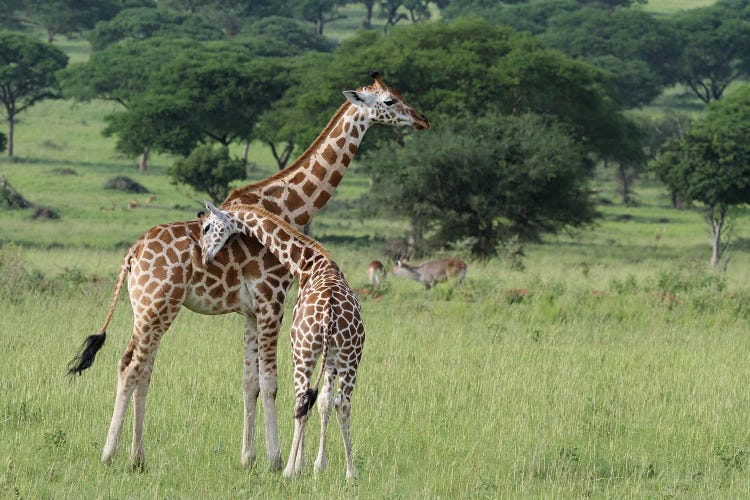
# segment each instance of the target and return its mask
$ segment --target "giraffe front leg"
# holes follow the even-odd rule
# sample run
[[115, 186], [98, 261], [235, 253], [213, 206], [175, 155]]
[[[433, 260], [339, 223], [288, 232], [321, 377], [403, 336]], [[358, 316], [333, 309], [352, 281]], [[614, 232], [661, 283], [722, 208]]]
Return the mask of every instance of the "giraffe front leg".
[[272, 320], [258, 320], [258, 361], [259, 385], [264, 414], [264, 418], [266, 430], [266, 449], [268, 462], [273, 469], [281, 470], [283, 463], [281, 457], [278, 434], [276, 404], [277, 382], [277, 375], [276, 352], [279, 328], [281, 321], [279, 317]]
[[247, 317], [245, 323], [244, 350], [243, 379], [243, 404], [244, 408], [241, 464], [246, 467], [254, 465], [256, 458], [256, 452], [254, 444], [254, 436], [257, 399], [260, 392], [258, 362], [258, 344], [256, 320], [254, 317]]

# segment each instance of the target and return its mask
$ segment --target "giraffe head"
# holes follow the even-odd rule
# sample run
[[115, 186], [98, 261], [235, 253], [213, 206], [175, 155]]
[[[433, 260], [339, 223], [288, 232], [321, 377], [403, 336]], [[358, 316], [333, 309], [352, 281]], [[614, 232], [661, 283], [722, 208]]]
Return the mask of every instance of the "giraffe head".
[[361, 87], [355, 90], [344, 91], [344, 94], [351, 103], [361, 109], [366, 110], [370, 122], [389, 125], [410, 126], [416, 130], [421, 130], [430, 128], [429, 120], [423, 115], [406, 103], [398, 90], [388, 86], [383, 82], [379, 71], [372, 71], [370, 76], [374, 79], [373, 85]]
[[219, 209], [209, 202], [205, 202], [210, 214], [201, 216], [202, 226], [202, 234], [199, 242], [202, 252], [204, 265], [210, 265], [217, 253], [231, 236], [239, 232], [239, 229], [234, 219], [224, 212]]

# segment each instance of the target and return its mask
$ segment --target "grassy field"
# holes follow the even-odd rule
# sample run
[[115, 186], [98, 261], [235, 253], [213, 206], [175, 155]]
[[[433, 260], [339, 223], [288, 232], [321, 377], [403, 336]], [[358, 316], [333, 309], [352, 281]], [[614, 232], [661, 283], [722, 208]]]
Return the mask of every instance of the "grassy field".
[[[646, 177], [636, 186], [638, 206], [600, 205], [602, 216], [594, 227], [525, 247], [524, 268], [512, 271], [505, 260], [470, 261], [467, 283], [456, 290], [446, 285], [427, 292], [414, 282], [390, 279], [376, 294], [364, 293], [366, 263], [383, 257], [383, 241], [406, 232], [401, 221], [363, 218], [350, 209], [369, 182], [354, 164], [332, 202], [314, 221], [314, 231], [331, 252], [361, 296], [368, 337], [353, 402], [352, 435], [360, 479], [348, 485], [337, 423], [329, 425], [329, 470], [316, 480], [311, 473], [318, 429], [318, 416], [311, 417], [308, 438], [308, 474], [292, 482], [266, 467], [261, 417], [257, 425], [259, 461], [251, 470], [240, 468], [242, 320], [238, 315], [207, 317], [184, 310], [162, 341], [152, 383], [146, 425], [147, 470], [133, 473], [128, 465], [130, 418], [113, 467], [98, 462], [114, 400], [116, 365], [127, 344], [133, 321], [127, 299], [121, 300], [97, 363], [82, 377], [69, 381], [64, 369], [85, 336], [97, 330], [104, 319], [123, 248], [153, 224], [192, 218], [204, 197], [171, 186], [165, 174], [172, 158], [157, 156], [149, 173], [138, 173], [133, 161], [114, 154], [113, 141], [99, 135], [110, 103], [45, 102], [24, 113], [17, 129], [17, 160], [0, 159], [0, 173], [30, 201], [58, 209], [61, 220], [32, 220], [30, 211], [0, 211], [0, 447], [0, 498], [110, 498], [345, 497], [377, 498], [676, 497], [740, 498], [750, 496], [748, 411], [749, 402], [750, 236], [747, 210], [736, 213], [729, 269], [721, 275], [709, 269], [708, 227], [696, 210], [672, 210], [662, 189]], [[280, 342], [278, 409], [282, 455], [286, 458], [292, 434], [292, 376], [288, 348], [290, 300]], [[135, 196], [102, 188], [107, 178], [127, 174], [151, 190]], [[250, 180], [264, 178], [275, 169], [267, 151], [258, 145], [250, 154], [259, 166]], [[601, 199], [614, 199], [614, 182], [602, 173], [596, 183]], [[126, 209], [134, 198], [140, 206]]]

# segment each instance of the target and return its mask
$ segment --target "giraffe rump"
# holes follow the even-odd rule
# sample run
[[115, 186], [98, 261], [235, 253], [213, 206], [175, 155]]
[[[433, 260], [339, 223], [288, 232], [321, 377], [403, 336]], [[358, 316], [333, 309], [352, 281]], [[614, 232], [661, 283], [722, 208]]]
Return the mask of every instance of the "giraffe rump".
[[106, 339], [106, 332], [102, 330], [102, 332], [88, 336], [83, 343], [79, 352], [67, 365], [68, 371], [68, 375], [72, 376], [76, 374], [81, 375], [83, 370], [87, 369], [93, 364], [96, 355], [103, 345]]

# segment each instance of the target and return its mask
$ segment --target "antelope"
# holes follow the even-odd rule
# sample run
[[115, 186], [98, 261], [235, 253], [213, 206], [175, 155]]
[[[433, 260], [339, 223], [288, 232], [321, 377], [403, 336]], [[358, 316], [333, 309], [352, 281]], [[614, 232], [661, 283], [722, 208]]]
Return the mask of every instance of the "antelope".
[[466, 277], [467, 269], [467, 264], [462, 260], [455, 258], [448, 258], [425, 262], [418, 266], [411, 266], [403, 260], [397, 260], [392, 269], [393, 276], [410, 278], [425, 285], [426, 289], [429, 289], [436, 284], [447, 280], [448, 278], [455, 279], [457, 285], [462, 283]]
[[370, 262], [367, 270], [368, 276], [368, 280], [370, 284], [376, 286], [385, 280], [387, 272], [385, 266], [378, 260], [374, 260]]

